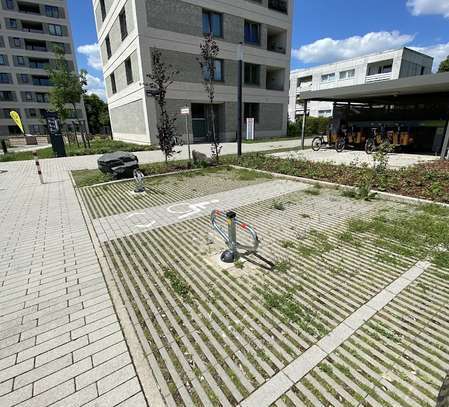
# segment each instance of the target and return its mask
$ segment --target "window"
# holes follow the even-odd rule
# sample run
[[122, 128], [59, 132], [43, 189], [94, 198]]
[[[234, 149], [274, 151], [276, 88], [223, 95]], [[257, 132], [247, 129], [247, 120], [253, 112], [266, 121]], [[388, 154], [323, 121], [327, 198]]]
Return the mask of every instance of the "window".
[[26, 74], [21, 74], [19, 75], [20, 79], [20, 82], [23, 83], [28, 83], [29, 81], [28, 75]]
[[107, 12], [106, 11], [105, 2], [104, 0], [100, 0], [100, 4], [102, 20], [103, 21], [105, 20]]
[[388, 65], [386, 65], [382, 67], [382, 72], [380, 73], [391, 73], [392, 71], [392, 64]]
[[256, 123], [259, 121], [259, 104], [257, 103], [244, 103], [244, 119], [250, 118], [254, 118]]
[[13, 101], [14, 99], [13, 92], [9, 91], [0, 91], [0, 101]]
[[421, 74], [421, 76], [425, 74], [425, 67], [421, 67], [420, 76]]
[[[223, 81], [223, 61], [215, 58], [214, 63], [214, 71], [212, 80], [217, 81]], [[210, 72], [209, 72], [207, 67], [205, 66], [203, 70], [203, 76], [205, 80], [209, 80], [210, 78]]]
[[61, 25], [53, 24], [48, 24], [48, 28], [50, 35], [63, 36], [63, 32], [62, 27]]
[[259, 85], [260, 83], [260, 66], [255, 64], [245, 63], [244, 68], [244, 80], [245, 84], [255, 85]]
[[318, 117], [330, 117], [332, 114], [332, 110], [319, 110], [318, 113]]
[[36, 109], [32, 108], [31, 108], [29, 109], [28, 110], [30, 119], [31, 118], [33, 118], [37, 116]]
[[7, 9], [14, 9], [14, 5], [13, 0], [6, 0], [6, 5]]
[[15, 29], [17, 29], [17, 20], [12, 18], [10, 18], [9, 21], [9, 27]]
[[245, 21], [244, 34], [245, 41], [246, 43], [255, 44], [260, 44], [260, 25], [261, 24], [248, 21]]
[[335, 73], [330, 73], [332, 74], [327, 74], [321, 75], [321, 82], [330, 82], [335, 80]]
[[130, 57], [125, 60], [125, 68], [127, 83], [128, 85], [132, 83], [133, 83], [133, 73], [132, 69], [131, 58]]
[[7, 57], [4, 55], [0, 55], [0, 65], [6, 65], [7, 63]]
[[29, 61], [29, 66], [30, 68], [39, 69], [47, 69], [50, 61], [47, 59], [34, 59], [30, 58]]
[[122, 41], [128, 36], [127, 25], [126, 16], [126, 12], [123, 8], [119, 15], [119, 21], [120, 25], [121, 37]]
[[211, 34], [215, 37], [223, 37], [222, 20], [222, 14], [217, 13], [210, 11], [203, 10], [203, 34]]
[[13, 43], [14, 47], [20, 48], [22, 46], [21, 39], [16, 37], [13, 38]]
[[115, 75], [113, 72], [110, 76], [111, 84], [112, 93], [114, 94], [117, 93], [117, 89], [116, 84]]
[[24, 97], [26, 102], [27, 101], [32, 101], [33, 99], [32, 93], [30, 92], [25, 92]]
[[49, 95], [46, 93], [37, 93], [35, 94], [36, 98], [36, 102], [41, 103], [48, 103], [49, 101]]
[[344, 80], [354, 78], [355, 76], [355, 69], [350, 69], [352, 70], [348, 70], [340, 72], [339, 76], [340, 80]]
[[17, 56], [16, 59], [18, 65], [25, 65], [25, 60], [23, 56]]
[[38, 86], [51, 86], [50, 82], [49, 77], [43, 76], [34, 76], [32, 77], [33, 85]]
[[0, 83], [10, 83], [10, 77], [8, 73], [0, 73]]
[[59, 18], [59, 11], [58, 7], [55, 6], [45, 5], [45, 12], [47, 17]]
[[107, 35], [106, 39], [105, 39], [107, 55], [108, 59], [110, 59], [112, 55], [111, 44], [109, 35]]

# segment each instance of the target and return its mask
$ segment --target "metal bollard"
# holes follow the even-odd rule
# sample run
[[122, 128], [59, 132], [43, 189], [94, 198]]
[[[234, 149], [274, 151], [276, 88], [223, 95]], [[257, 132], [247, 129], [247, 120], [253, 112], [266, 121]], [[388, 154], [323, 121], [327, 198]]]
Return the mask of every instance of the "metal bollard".
[[221, 256], [221, 260], [227, 263], [232, 263], [236, 261], [238, 256], [237, 250], [236, 231], [236, 213], [232, 211], [228, 211], [226, 214], [226, 219], [228, 227], [228, 244], [229, 250], [226, 250]]
[[140, 170], [136, 169], [133, 171], [134, 181], [135, 179], [136, 186], [134, 190], [135, 193], [141, 193], [145, 192], [144, 177], [143, 173]]
[[35, 151], [33, 151], [33, 155], [37, 169], [38, 174], [40, 179], [41, 184], [44, 184], [44, 181], [38, 158], [37, 152]]

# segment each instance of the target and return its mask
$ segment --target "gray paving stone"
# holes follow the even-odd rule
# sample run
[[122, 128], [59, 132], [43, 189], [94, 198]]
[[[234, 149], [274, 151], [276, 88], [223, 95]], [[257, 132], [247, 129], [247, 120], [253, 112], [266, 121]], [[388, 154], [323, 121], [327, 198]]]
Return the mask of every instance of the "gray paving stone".
[[243, 407], [252, 407], [257, 406], [261, 403], [264, 405], [269, 405], [273, 403], [293, 386], [294, 383], [290, 380], [286, 374], [282, 372], [279, 372], [263, 385], [256, 390], [248, 397], [243, 401], [239, 404]]
[[0, 397], [0, 406], [4, 407], [8, 407], [16, 405], [19, 403], [32, 397], [32, 386], [31, 384], [29, 385], [21, 388], [15, 391], [6, 394]]
[[74, 387], [74, 383], [73, 379], [58, 385], [43, 393], [37, 395], [33, 394], [33, 398], [29, 399], [24, 402], [19, 404], [20, 407], [44, 407], [48, 406], [57, 401], [61, 400], [75, 391]]
[[296, 359], [283, 369], [282, 372], [294, 383], [298, 382], [304, 376], [320, 362], [327, 357], [326, 352], [316, 345], [313, 345]]
[[100, 395], [104, 394], [128, 380], [136, 376], [134, 368], [132, 364], [128, 364], [122, 368], [110, 374], [97, 382], [98, 391]]
[[142, 393], [139, 393], [135, 395], [119, 404], [118, 405], [118, 406], [123, 407], [146, 407], [147, 405], [146, 401]]
[[65, 344], [51, 350], [36, 357], [35, 364], [36, 367], [49, 362], [78, 349], [87, 346], [88, 342], [87, 336], [83, 336], [75, 340], [70, 341]]
[[86, 387], [81, 390], [76, 392], [65, 398], [56, 403], [52, 404], [52, 407], [79, 407], [91, 401], [97, 399], [98, 395], [97, 389], [95, 384], [90, 384], [92, 385]]
[[4, 381], [14, 377], [32, 369], [33, 369], [34, 365], [34, 360], [30, 359], [29, 360], [22, 362], [1, 370], [0, 373], [0, 383]]
[[319, 341], [318, 340], [317, 346], [321, 349], [328, 354], [330, 354], [355, 332], [353, 329], [343, 323], [342, 323], [327, 335]]
[[90, 403], [86, 404], [86, 407], [108, 407], [115, 406], [120, 403], [139, 393], [140, 391], [140, 386], [138, 382], [137, 378], [133, 378], [115, 388], [108, 392], [100, 396], [96, 399]]

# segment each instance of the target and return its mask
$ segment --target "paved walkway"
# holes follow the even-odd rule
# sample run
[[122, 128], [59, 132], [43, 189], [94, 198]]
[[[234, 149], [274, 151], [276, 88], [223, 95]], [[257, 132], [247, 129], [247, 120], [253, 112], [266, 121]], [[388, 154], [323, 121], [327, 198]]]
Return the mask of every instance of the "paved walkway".
[[[353, 164], [362, 166], [366, 164], [371, 165], [374, 163], [372, 155], [368, 155], [363, 151], [349, 151], [347, 150], [340, 153], [337, 152], [333, 149], [324, 149], [316, 152], [312, 150], [293, 152], [288, 152], [276, 153], [273, 155], [281, 158], [304, 159], [317, 162], [332, 162], [338, 164], [344, 164], [348, 165]], [[392, 168], [397, 168], [406, 167], [421, 163], [438, 160], [439, 156], [416, 154], [405, 154], [393, 153], [388, 155], [389, 159], [389, 166]]]
[[[131, 359], [128, 349], [117, 314], [123, 311], [123, 305], [112, 301], [98, 257], [69, 176], [69, 169], [95, 169], [97, 156], [42, 160], [41, 164], [46, 184], [40, 186], [34, 163], [30, 161], [0, 163], [0, 170], [8, 171], [0, 174], [0, 405], [4, 407], [17, 405], [24, 406], [73, 406], [77, 405], [108, 406], [147, 406], [136, 371], [140, 362]], [[243, 145], [244, 151], [254, 151], [297, 146], [297, 141]], [[160, 161], [162, 157], [160, 151], [137, 153], [141, 162]], [[235, 144], [224, 144], [223, 154], [235, 151]], [[203, 152], [209, 152], [210, 145], [199, 145], [194, 148]], [[184, 159], [187, 155], [185, 147], [179, 157]]]

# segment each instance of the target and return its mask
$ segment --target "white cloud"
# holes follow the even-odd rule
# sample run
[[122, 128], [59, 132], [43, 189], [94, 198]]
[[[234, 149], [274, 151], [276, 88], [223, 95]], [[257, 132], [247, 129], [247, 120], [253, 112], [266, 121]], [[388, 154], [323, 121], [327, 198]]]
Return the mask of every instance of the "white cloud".
[[407, 6], [412, 14], [416, 16], [423, 15], [442, 15], [447, 18], [449, 18], [449, 0], [407, 0]]
[[88, 44], [77, 47], [77, 51], [81, 54], [85, 55], [87, 58], [87, 62], [89, 66], [97, 70], [102, 71], [102, 63], [100, 53], [100, 49], [99, 44], [96, 43], [92, 44]]
[[363, 36], [355, 36], [338, 40], [330, 38], [324, 38], [311, 43], [292, 50], [292, 56], [303, 63], [312, 64], [319, 64], [357, 57], [372, 53], [384, 51], [391, 49], [400, 48], [410, 43], [414, 39], [414, 35], [402, 34], [397, 31], [388, 32], [382, 31], [380, 32], [372, 32], [368, 33]]
[[87, 94], [96, 94], [102, 99], [106, 101], [106, 96], [104, 83], [102, 79], [92, 75], [88, 73], [86, 76], [87, 82]]
[[410, 48], [428, 55], [432, 56], [434, 58], [434, 62], [433, 71], [437, 71], [441, 62], [446, 59], [449, 54], [449, 42], [445, 44], [438, 44], [430, 46], [424, 47], [410, 47]]

